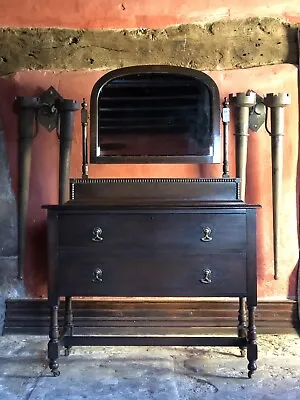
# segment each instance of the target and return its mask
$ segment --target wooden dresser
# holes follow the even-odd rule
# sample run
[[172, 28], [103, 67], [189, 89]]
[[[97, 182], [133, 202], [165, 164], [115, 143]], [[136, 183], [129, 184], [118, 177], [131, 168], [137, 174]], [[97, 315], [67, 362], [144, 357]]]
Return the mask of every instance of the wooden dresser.
[[[243, 351], [247, 348], [248, 376], [251, 377], [256, 368], [257, 350], [254, 311], [257, 301], [256, 278], [256, 206], [246, 204], [239, 200], [239, 179], [199, 179], [105, 180], [71, 181], [71, 201], [61, 206], [46, 206], [48, 214], [49, 300], [51, 311], [50, 339], [48, 348], [49, 364], [54, 376], [59, 374], [58, 364], [59, 344], [65, 345], [67, 355], [71, 345], [171, 345], [198, 346], [206, 345], [237, 346]], [[236, 297], [240, 299], [240, 306], [237, 315], [237, 337], [152, 336], [77, 336], [73, 329], [71, 296], [187, 297]], [[67, 298], [64, 327], [59, 333], [58, 320], [59, 299], [62, 295]], [[248, 312], [245, 311], [245, 298]]]

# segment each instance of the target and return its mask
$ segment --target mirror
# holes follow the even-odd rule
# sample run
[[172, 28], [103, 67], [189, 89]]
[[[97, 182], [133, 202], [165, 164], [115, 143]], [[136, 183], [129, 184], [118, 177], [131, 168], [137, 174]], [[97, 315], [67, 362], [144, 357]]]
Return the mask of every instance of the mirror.
[[219, 118], [220, 114], [219, 93], [215, 82], [207, 75], [201, 72], [186, 68], [161, 66], [142, 66], [125, 68], [113, 71], [100, 78], [93, 88], [91, 99], [91, 152], [90, 157], [91, 163], [119, 163], [180, 162], [213, 163], [220, 162]]

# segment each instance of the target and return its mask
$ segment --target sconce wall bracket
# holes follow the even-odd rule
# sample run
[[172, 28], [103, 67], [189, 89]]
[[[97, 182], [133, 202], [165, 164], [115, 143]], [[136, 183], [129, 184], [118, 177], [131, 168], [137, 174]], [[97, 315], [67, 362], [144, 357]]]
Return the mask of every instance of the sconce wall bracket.
[[58, 103], [64, 99], [54, 87], [50, 86], [48, 89], [39, 96], [39, 102], [40, 102], [38, 111], [37, 116], [37, 122], [43, 126], [48, 132], [50, 132], [57, 128], [59, 123], [59, 116]]
[[[29, 199], [29, 187], [32, 151], [33, 140], [38, 132], [37, 125], [41, 124], [49, 133], [56, 128], [59, 131], [60, 147], [59, 182], [59, 203], [65, 203], [68, 199], [68, 183], [71, 146], [73, 133], [74, 111], [79, 110], [79, 104], [76, 100], [65, 99], [51, 86], [38, 97], [16, 97], [14, 105], [15, 111], [18, 115], [19, 158], [18, 207], [18, 278], [23, 279], [25, 256], [25, 247], [26, 229], [27, 211]], [[36, 123], [36, 131], [34, 128], [34, 123]]]
[[266, 113], [266, 108], [264, 104], [264, 98], [257, 94], [256, 95], [256, 104], [252, 107], [250, 108], [249, 113], [249, 129], [254, 132], [257, 132], [260, 128], [265, 123]]

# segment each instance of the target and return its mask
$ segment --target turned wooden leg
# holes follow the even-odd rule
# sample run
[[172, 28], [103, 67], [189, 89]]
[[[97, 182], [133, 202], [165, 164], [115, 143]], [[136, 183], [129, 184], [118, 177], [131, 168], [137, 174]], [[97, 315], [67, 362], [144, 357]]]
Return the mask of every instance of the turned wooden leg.
[[[72, 336], [73, 334], [73, 327], [74, 329], [73, 322], [72, 301], [72, 297], [71, 296], [67, 296], [65, 299], [65, 305], [64, 324], [64, 329], [65, 335], [67, 335]], [[65, 346], [65, 356], [68, 356], [70, 353], [71, 346]]]
[[50, 325], [49, 336], [48, 351], [49, 367], [54, 376], [59, 376], [60, 374], [58, 361], [59, 357], [59, 337], [58, 314], [58, 305], [54, 305], [56, 306], [51, 306], [50, 313]]
[[247, 336], [246, 317], [246, 301], [244, 297], [240, 297], [239, 300], [238, 324], [238, 337], [244, 340], [245, 344], [239, 346], [241, 354], [244, 357], [246, 354], [246, 340]]
[[255, 317], [254, 313], [255, 311], [255, 307], [253, 306], [248, 306], [248, 316], [249, 320], [248, 327], [247, 348], [247, 358], [249, 362], [248, 367], [248, 377], [251, 378], [254, 372], [255, 372], [257, 368], [256, 361], [258, 356], [257, 347], [257, 338], [256, 334]]

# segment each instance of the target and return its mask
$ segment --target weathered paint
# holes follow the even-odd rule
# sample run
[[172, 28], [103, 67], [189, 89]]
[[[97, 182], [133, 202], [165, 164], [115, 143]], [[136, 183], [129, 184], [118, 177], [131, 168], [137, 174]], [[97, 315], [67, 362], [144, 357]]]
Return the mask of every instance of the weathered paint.
[[[297, 208], [298, 200], [297, 185], [298, 125], [297, 81], [297, 69], [290, 65], [279, 65], [271, 67], [263, 67], [231, 71], [210, 73], [219, 86], [222, 97], [228, 93], [247, 90], [251, 82], [251, 88], [262, 94], [266, 92], [287, 91], [292, 94], [292, 105], [287, 108], [286, 116], [287, 130], [285, 142], [284, 191], [281, 219], [283, 226], [280, 242], [281, 247], [280, 258], [282, 277], [278, 282], [273, 280], [272, 223], [271, 190], [270, 139], [264, 130], [250, 136], [247, 198], [249, 202], [262, 203], [263, 209], [259, 212], [258, 231], [259, 296], [265, 298], [295, 296], [296, 266], [298, 259], [297, 224]], [[254, 0], [250, 1], [228, 0], [225, 6], [222, 0], [189, 1], [177, 0], [154, 1], [136, 0], [117, 1], [113, 0], [63, 0], [42, 1], [30, 0], [12, 0], [8, 2], [0, 0], [0, 23], [2, 27], [52, 27], [82, 29], [164, 28], [168, 25], [175, 24], [197, 23], [201, 24], [240, 18], [245, 19], [249, 17], [273, 17], [293, 23], [300, 23], [299, 0], [263, 1]], [[46, 296], [46, 250], [45, 211], [40, 209], [42, 203], [57, 203], [58, 165], [58, 142], [55, 134], [49, 134], [41, 129], [34, 142], [27, 238], [27, 255], [25, 275], [25, 281], [29, 294], [36, 296]], [[16, 118], [12, 108], [15, 95], [37, 95], [52, 84], [64, 97], [78, 99], [89, 97], [92, 86], [103, 72], [55, 72], [56, 66], [49, 66], [53, 71], [35, 72], [20, 72], [0, 79], [0, 112], [4, 123], [9, 161], [13, 187], [16, 193], [17, 177], [17, 129]], [[126, 176], [130, 177], [165, 176], [175, 177], [220, 176], [222, 166], [168, 165], [105, 165], [100, 166], [90, 166], [91, 176], [117, 177]], [[79, 112], [75, 122], [75, 136], [72, 153], [71, 176], [80, 177], [81, 163], [81, 146]], [[234, 162], [233, 135], [231, 131], [230, 141], [231, 145], [231, 167]], [[5, 62], [5, 54], [3, 60], [0, 53], [0, 62]], [[228, 37], [228, 43], [234, 39]], [[112, 64], [106, 68], [115, 68]], [[292, 62], [286, 59], [281, 62]]]
[[[293, 104], [286, 109], [286, 133], [284, 141], [285, 153], [283, 195], [283, 207], [279, 215], [283, 226], [280, 242], [280, 260], [281, 278], [278, 282], [273, 280], [272, 221], [270, 138], [263, 128], [257, 133], [251, 133], [249, 141], [247, 196], [249, 202], [262, 204], [263, 208], [258, 214], [258, 264], [259, 278], [258, 282], [259, 296], [265, 298], [295, 296], [295, 270], [298, 258], [297, 221], [297, 194], [296, 189], [298, 146], [298, 137], [297, 68], [291, 65], [282, 65], [227, 71], [217, 71], [209, 73], [216, 82], [220, 90], [221, 98], [233, 92], [242, 92], [251, 88], [260, 94], [285, 91], [290, 92]], [[59, 145], [55, 132], [49, 134], [39, 127], [40, 131], [34, 142], [28, 222], [26, 267], [25, 272], [27, 289], [33, 295], [46, 295], [46, 248], [45, 211], [40, 208], [42, 204], [57, 203], [58, 181], [58, 159]], [[37, 95], [52, 84], [65, 98], [81, 99], [85, 96], [88, 100], [93, 85], [104, 72], [95, 71], [83, 72], [40, 72], [31, 72], [21, 72], [0, 79], [0, 109], [5, 129], [9, 160], [14, 190], [17, 182], [17, 133], [16, 118], [12, 109], [13, 98], [17, 95]], [[204, 176], [221, 177], [222, 165], [215, 165], [90, 165], [90, 177], [193, 177]], [[72, 150], [71, 177], [81, 177], [81, 143], [80, 116], [77, 112], [75, 119], [75, 135]], [[234, 177], [234, 140], [233, 131], [231, 126], [230, 143], [230, 172]]]
[[54, 0], [50, 1], [44, 0], [13, 0], [9, 1], [1, 0], [0, 5], [0, 20], [2, 26], [21, 27], [60, 27], [98, 29], [109, 28], [120, 28], [143, 27], [157, 28], [172, 24], [206, 21], [210, 22], [226, 18], [242, 18], [259, 16], [283, 17], [292, 22], [300, 21], [299, 0], [267, 0], [263, 1], [259, 0], [246, 1], [234, 0], [228, 0], [225, 4], [224, 0], [191, 0], [187, 1], [179, 0], [150, 1], [144, 0], [62, 0]]

